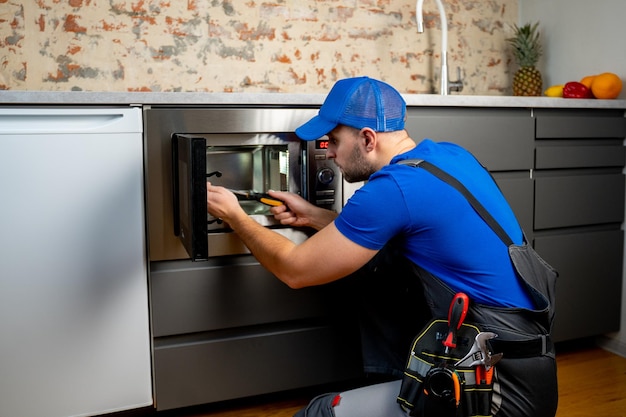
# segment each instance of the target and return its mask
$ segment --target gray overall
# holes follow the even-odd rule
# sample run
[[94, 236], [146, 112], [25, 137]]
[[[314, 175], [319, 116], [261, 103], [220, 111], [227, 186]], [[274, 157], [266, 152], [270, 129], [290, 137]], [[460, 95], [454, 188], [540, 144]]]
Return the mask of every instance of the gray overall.
[[[465, 322], [477, 325], [484, 331], [490, 331], [499, 335], [491, 341], [492, 353], [503, 353], [503, 357], [495, 366], [491, 415], [498, 417], [555, 417], [558, 398], [555, 353], [549, 334], [552, 315], [549, 311], [541, 309], [533, 311], [522, 309], [500, 308], [481, 305], [471, 303]], [[401, 388], [401, 379], [338, 393], [329, 393], [316, 398], [304, 409], [297, 413], [295, 417], [407, 417], [411, 411], [402, 409], [396, 400]], [[400, 329], [396, 323], [380, 318], [373, 323], [368, 320], [367, 331], [363, 336], [363, 352], [366, 369], [382, 369], [382, 364], [387, 363], [390, 369], [395, 368], [398, 355], [380, 349], [381, 343], [372, 345], [367, 342], [381, 336], [375, 326], [386, 329], [385, 333], [390, 334], [396, 329], [394, 340], [405, 340], [401, 354], [404, 366], [409, 348], [406, 329]], [[432, 317], [446, 318], [453, 293], [441, 280], [412, 264], [411, 275], [423, 284], [423, 299], [432, 312]], [[379, 264], [371, 274], [381, 279], [387, 269]], [[412, 336], [416, 335], [420, 329], [412, 331]], [[418, 324], [429, 320], [419, 319]], [[524, 252], [530, 247], [522, 246]], [[392, 372], [396, 377], [399, 372]]]
[[[465, 197], [480, 217], [485, 221], [508, 248], [510, 258], [520, 280], [533, 300], [534, 309], [495, 307], [472, 303], [465, 321], [478, 327], [484, 332], [495, 332], [499, 337], [490, 341], [492, 353], [503, 353], [502, 359], [495, 368], [491, 414], [497, 416], [518, 416], [553, 417], [556, 412], [558, 397], [555, 352], [550, 335], [554, 317], [556, 271], [542, 259], [529, 244], [516, 245], [492, 216], [462, 183], [437, 167], [423, 160], [408, 160], [401, 163], [424, 169], [456, 189]], [[424, 287], [424, 296], [434, 318], [445, 318], [454, 292], [439, 279], [426, 271], [414, 265], [414, 271]], [[419, 410], [414, 410], [412, 415], [421, 415]]]

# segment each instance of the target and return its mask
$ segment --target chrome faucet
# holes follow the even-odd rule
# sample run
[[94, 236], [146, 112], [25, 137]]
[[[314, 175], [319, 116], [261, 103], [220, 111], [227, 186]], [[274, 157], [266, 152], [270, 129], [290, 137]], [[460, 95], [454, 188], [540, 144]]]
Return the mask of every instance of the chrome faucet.
[[[449, 81], [447, 61], [447, 48], [448, 40], [447, 17], [441, 0], [436, 0], [438, 9], [440, 16], [442, 37], [441, 44], [442, 49], [441, 56], [441, 71], [440, 94], [443, 95], [448, 95], [450, 91], [455, 91], [460, 92], [463, 88], [463, 83], [461, 79], [461, 69], [457, 67], [459, 79], [453, 82]], [[419, 34], [424, 32], [423, 17], [423, 0], [417, 0], [416, 9], [417, 29]]]

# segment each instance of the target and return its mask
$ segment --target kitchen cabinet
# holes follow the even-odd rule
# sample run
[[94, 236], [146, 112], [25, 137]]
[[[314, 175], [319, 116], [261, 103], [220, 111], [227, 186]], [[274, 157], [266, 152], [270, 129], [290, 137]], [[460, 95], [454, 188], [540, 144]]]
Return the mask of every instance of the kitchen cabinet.
[[622, 110], [538, 109], [534, 112], [536, 123], [536, 168], [533, 174], [535, 182], [534, 239], [535, 249], [561, 273], [557, 282], [557, 299], [554, 338], [559, 341], [597, 335], [619, 330], [621, 299], [623, 244], [624, 238], [621, 226], [624, 218], [625, 184], [623, 169], [626, 160], [623, 143], [626, 133], [626, 120]]

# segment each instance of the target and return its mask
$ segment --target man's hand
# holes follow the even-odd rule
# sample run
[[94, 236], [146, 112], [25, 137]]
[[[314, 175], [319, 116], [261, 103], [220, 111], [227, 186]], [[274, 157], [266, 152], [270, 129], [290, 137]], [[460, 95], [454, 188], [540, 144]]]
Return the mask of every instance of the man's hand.
[[244, 211], [241, 207], [236, 196], [225, 188], [220, 186], [212, 186], [210, 182], [207, 182], [207, 210], [209, 214], [216, 218], [221, 219], [227, 223], [232, 224], [233, 221], [237, 216], [246, 215]]
[[276, 220], [282, 224], [297, 227], [310, 227], [319, 230], [331, 223], [336, 218], [337, 214], [329, 210], [320, 208], [310, 203], [300, 196], [289, 192], [269, 191], [271, 196], [284, 202], [284, 205], [273, 207], [270, 210]]

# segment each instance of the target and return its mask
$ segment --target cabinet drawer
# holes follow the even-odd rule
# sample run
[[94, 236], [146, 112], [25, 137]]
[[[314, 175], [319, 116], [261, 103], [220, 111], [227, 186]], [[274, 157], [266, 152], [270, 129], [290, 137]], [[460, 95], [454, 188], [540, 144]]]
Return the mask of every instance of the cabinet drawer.
[[469, 108], [457, 109], [437, 109], [421, 108], [409, 108], [406, 127], [412, 138], [418, 142], [425, 138], [429, 138], [437, 142], [452, 142], [464, 147], [474, 154], [482, 164], [492, 171], [503, 171], [528, 170], [533, 168], [534, 158], [534, 120], [530, 116], [529, 111], [517, 109], [473, 109]]
[[585, 111], [553, 111], [545, 110], [536, 112], [536, 136], [538, 139], [543, 138], [622, 138], [626, 137], [626, 120], [622, 111], [617, 110]]
[[626, 160], [625, 155], [625, 149], [621, 143], [599, 145], [601, 144], [588, 145], [566, 144], [557, 144], [546, 146], [538, 145], [536, 151], [536, 169], [542, 169], [575, 168], [592, 167], [611, 167], [624, 166]]
[[590, 175], [578, 175], [554, 177], [541, 177], [535, 179], [535, 213], [534, 226], [535, 230], [564, 227], [611, 223], [622, 223], [624, 215], [624, 174], [602, 174]]
[[319, 327], [275, 330], [262, 333], [239, 333], [237, 337], [199, 340], [182, 343], [176, 341], [166, 344], [156, 343], [154, 353], [154, 373], [157, 410], [161, 410], [214, 402], [333, 382], [355, 378], [361, 375], [360, 349], [357, 332], [347, 332], [339, 327]]
[[322, 297], [327, 287], [314, 287], [297, 290], [290, 289], [255, 261], [225, 264], [212, 264], [208, 262], [196, 263], [189, 261], [159, 262], [151, 265], [150, 283], [153, 333], [155, 337], [213, 330], [315, 317], [327, 314], [329, 300]]
[[556, 291], [556, 315], [553, 335], [556, 341], [561, 341], [597, 335], [619, 330], [620, 318], [622, 272], [623, 232], [619, 230], [612, 230], [540, 237], [535, 237], [535, 248], [539, 254], [559, 272]]

